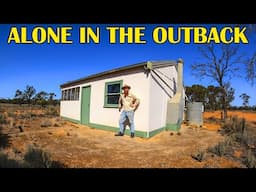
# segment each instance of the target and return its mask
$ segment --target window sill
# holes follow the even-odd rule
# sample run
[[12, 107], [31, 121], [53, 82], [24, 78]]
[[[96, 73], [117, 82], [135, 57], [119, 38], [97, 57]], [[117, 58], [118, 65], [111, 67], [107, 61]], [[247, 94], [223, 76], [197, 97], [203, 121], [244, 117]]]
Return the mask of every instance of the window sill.
[[118, 108], [118, 105], [105, 105], [102, 107], [107, 108]]

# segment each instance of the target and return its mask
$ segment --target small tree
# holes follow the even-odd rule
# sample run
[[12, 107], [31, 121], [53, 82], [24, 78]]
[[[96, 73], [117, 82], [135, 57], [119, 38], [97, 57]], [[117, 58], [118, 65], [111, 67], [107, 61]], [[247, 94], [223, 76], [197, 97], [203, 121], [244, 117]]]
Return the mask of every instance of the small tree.
[[[238, 47], [230, 44], [226, 45], [215, 45], [211, 44], [209, 45], [201, 46], [199, 49], [203, 60], [192, 65], [193, 75], [203, 78], [207, 77], [216, 82], [222, 90], [221, 101], [222, 105], [222, 109], [224, 113], [224, 120], [227, 116], [227, 100], [228, 95], [227, 90], [230, 84], [230, 79], [234, 76], [239, 74], [237, 72], [239, 69], [238, 63], [239, 65], [242, 61], [241, 60], [241, 56], [238, 56]], [[216, 46], [219, 46], [216, 50]]]
[[228, 106], [226, 107], [231, 107], [231, 103], [235, 98], [234, 94], [235, 96], [235, 89], [231, 87], [232, 88], [228, 88], [227, 91], [227, 100], [225, 101], [227, 101], [226, 105]]
[[22, 91], [18, 89], [17, 89], [15, 93], [15, 96], [14, 96], [20, 106], [24, 101], [24, 95]]
[[27, 85], [26, 88], [23, 93], [23, 97], [25, 101], [29, 104], [31, 104], [31, 101], [33, 97], [36, 93], [36, 89], [32, 86]]
[[243, 101], [243, 105], [244, 107], [248, 107], [249, 106], [249, 102], [250, 96], [245, 93], [243, 93], [239, 96]]
[[214, 85], [209, 85], [207, 88], [207, 99], [206, 108], [212, 110], [216, 110], [221, 109], [221, 101], [220, 103], [221, 99], [221, 91], [220, 87], [212, 86]]
[[190, 101], [195, 102], [205, 102], [206, 98], [206, 88], [204, 86], [196, 84], [197, 85], [193, 85], [190, 87], [187, 86], [185, 91], [187, 96]]
[[56, 94], [51, 92], [50, 94], [49, 92], [49, 95], [48, 104], [53, 105], [55, 104], [54, 97], [56, 97]]
[[49, 94], [44, 91], [42, 91], [38, 93], [34, 96], [33, 101], [34, 99], [35, 103], [41, 105], [43, 107], [45, 107], [47, 105], [47, 101], [48, 97]]
[[[256, 78], [256, 49], [255, 49], [250, 56], [248, 56], [244, 63], [245, 63], [246, 67], [246, 79], [252, 84], [250, 85], [254, 85], [254, 81]], [[247, 26], [249, 35], [254, 36], [255, 36], [256, 32], [256, 24], [250, 24]], [[255, 41], [254, 44], [256, 44]]]

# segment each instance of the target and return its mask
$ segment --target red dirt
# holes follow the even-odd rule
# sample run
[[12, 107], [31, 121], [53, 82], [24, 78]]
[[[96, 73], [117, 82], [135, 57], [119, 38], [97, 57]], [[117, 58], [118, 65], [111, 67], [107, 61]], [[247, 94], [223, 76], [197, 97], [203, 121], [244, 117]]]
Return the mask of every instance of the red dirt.
[[[20, 132], [17, 128], [12, 127], [8, 125], [4, 127], [4, 132], [9, 134], [10, 138], [10, 147], [4, 150], [13, 150], [14, 148], [24, 154], [28, 145], [36, 146], [51, 154], [53, 160], [59, 161], [70, 167], [80, 167], [85, 168], [89, 167], [102, 168], [194, 168], [213, 167], [220, 168], [243, 167], [239, 162], [233, 161], [224, 157], [208, 156], [204, 161], [199, 162], [191, 157], [191, 155], [215, 145], [224, 139], [217, 131], [221, 125], [211, 123], [207, 123], [201, 128], [194, 129], [188, 126], [183, 125], [180, 131], [180, 136], [175, 133], [171, 136], [169, 131], [164, 131], [153, 137], [148, 139], [136, 137], [133, 139], [128, 136], [120, 137], [115, 137], [113, 132], [107, 131], [99, 130], [65, 121], [61, 120], [57, 117], [35, 117], [31, 119], [24, 119], [25, 123], [24, 132]], [[248, 118], [252, 120], [256, 119], [256, 113], [236, 112], [229, 112], [229, 114], [236, 114]], [[208, 118], [216, 115], [220, 115], [220, 112], [205, 112], [203, 118]], [[48, 127], [41, 127], [40, 124], [45, 121], [50, 121], [52, 125]], [[17, 120], [15, 124], [19, 124], [21, 120]], [[4, 109], [8, 112], [8, 107]], [[42, 114], [38, 110], [37, 114]], [[59, 126], [55, 127], [56, 122]], [[238, 151], [235, 155], [239, 156]]]
[[[256, 121], [256, 112], [242, 111], [228, 111], [228, 116], [237, 116], [241, 118], [244, 118], [248, 121]], [[205, 119], [213, 117], [219, 119], [221, 119], [221, 111], [215, 111], [213, 112], [204, 112], [203, 116], [204, 118]]]

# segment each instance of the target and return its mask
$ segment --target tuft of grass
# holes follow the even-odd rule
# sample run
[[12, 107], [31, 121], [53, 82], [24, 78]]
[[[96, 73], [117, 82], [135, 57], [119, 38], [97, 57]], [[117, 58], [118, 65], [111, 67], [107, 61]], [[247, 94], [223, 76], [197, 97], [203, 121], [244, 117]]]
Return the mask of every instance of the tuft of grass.
[[40, 126], [43, 127], [51, 127], [52, 125], [52, 123], [48, 120], [44, 120], [46, 121], [41, 122]]
[[12, 112], [8, 112], [7, 115], [8, 113], [8, 117], [16, 118], [16, 114]]
[[5, 154], [1, 152], [0, 153], [0, 168], [23, 168], [25, 167], [24, 162], [12, 159], [9, 159], [7, 154]]
[[31, 118], [31, 114], [29, 113], [24, 113], [19, 115], [19, 119], [27, 119]]
[[34, 148], [30, 146], [24, 157], [24, 160], [10, 159], [6, 153], [0, 152], [0, 168], [64, 168], [67, 167], [63, 164], [59, 162], [51, 160], [50, 155], [40, 149], [36, 148]]
[[246, 133], [248, 128], [246, 120], [243, 118], [241, 119], [236, 116], [231, 116], [229, 120], [225, 121], [222, 127], [221, 132], [222, 133], [228, 135], [234, 134], [241, 135], [242, 135]]
[[8, 123], [6, 118], [5, 115], [1, 114], [0, 115], [0, 124], [7, 124]]
[[216, 117], [212, 116], [206, 119], [210, 122], [216, 122], [218, 119]]
[[33, 113], [31, 113], [31, 117], [37, 117], [37, 114]]
[[226, 142], [219, 142], [218, 144], [213, 147], [209, 147], [208, 150], [208, 152], [210, 152], [217, 155], [221, 157], [225, 155], [226, 155], [227, 147], [228, 146]]
[[53, 126], [55, 127], [59, 127], [60, 125], [56, 123], [55, 122]]
[[249, 168], [256, 168], [256, 158], [252, 151], [250, 149], [249, 151], [248, 149], [247, 154], [243, 163]]
[[6, 111], [4, 109], [0, 107], [0, 113], [4, 113]]
[[34, 148], [30, 146], [28, 149], [28, 150], [24, 157], [24, 160], [28, 163], [29, 167], [34, 168], [59, 168], [64, 167], [64, 165], [58, 162], [54, 161], [51, 160], [50, 157], [49, 153], [47, 153], [38, 148]]
[[44, 152], [40, 149], [35, 148], [31, 147], [30, 146], [27, 152], [24, 157], [24, 160], [27, 161], [32, 168], [49, 168], [51, 165], [50, 157], [49, 154]]
[[51, 116], [59, 116], [59, 114], [56, 108], [56, 107], [51, 106], [47, 108], [45, 114]]
[[191, 155], [192, 158], [200, 162], [202, 162], [205, 158], [205, 151], [200, 150], [196, 153]]

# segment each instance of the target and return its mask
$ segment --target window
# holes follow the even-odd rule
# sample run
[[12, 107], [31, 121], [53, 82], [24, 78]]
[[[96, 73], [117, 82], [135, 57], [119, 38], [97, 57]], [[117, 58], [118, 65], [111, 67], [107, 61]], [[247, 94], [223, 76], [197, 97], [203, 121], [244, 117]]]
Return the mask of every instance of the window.
[[64, 100], [65, 95], [63, 94], [65, 94], [64, 91], [62, 91], [61, 100]]
[[71, 101], [69, 100], [79, 100], [80, 91], [80, 87], [78, 87], [74, 88], [65, 90], [62, 91], [62, 100], [66, 101], [65, 100]]
[[121, 91], [121, 89], [123, 82], [121, 79], [120, 81], [116, 81], [110, 82], [105, 83], [105, 88], [104, 103], [104, 107], [117, 108], [118, 106], [118, 102]]
[[79, 100], [80, 91], [80, 87], [76, 87], [78, 88], [75, 88], [75, 98], [73, 99], [78, 100]]

